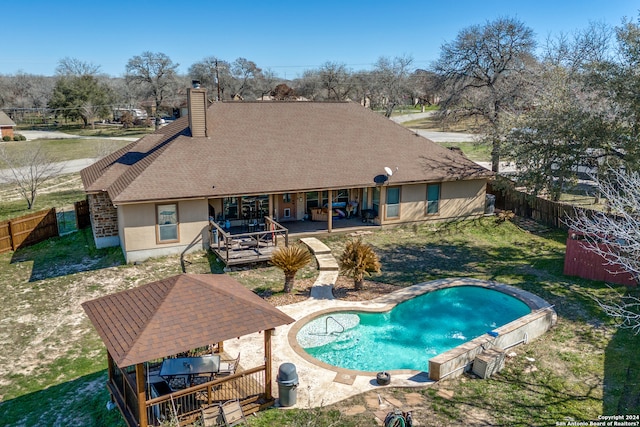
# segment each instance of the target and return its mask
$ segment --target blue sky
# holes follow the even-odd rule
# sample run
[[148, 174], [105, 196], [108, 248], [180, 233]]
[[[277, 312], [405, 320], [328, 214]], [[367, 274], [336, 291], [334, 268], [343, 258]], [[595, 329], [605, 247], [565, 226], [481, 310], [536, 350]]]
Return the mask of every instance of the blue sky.
[[260, 68], [272, 70], [281, 77], [294, 78], [301, 75], [304, 69], [315, 68], [328, 61], [343, 63], [353, 70], [367, 69], [381, 56], [412, 55], [415, 67], [426, 68], [437, 58], [443, 43], [454, 39], [461, 29], [501, 17], [516, 17], [533, 29], [539, 41], [543, 42], [548, 36], [586, 28], [590, 22], [603, 22], [613, 26], [621, 25], [623, 16], [637, 21], [640, 3], [635, 0], [537, 0], [444, 1], [424, 0], [399, 2], [372, 0], [296, 0], [251, 1], [247, 0], [219, 1], [215, 0], [149, 1], [7, 0], [0, 9], [3, 16], [2, 47], [0, 51], [0, 74], [27, 73], [53, 75], [60, 58], [69, 57], [99, 65], [102, 72], [115, 76], [123, 76], [127, 60], [146, 51], [164, 53], [180, 65], [179, 71], [185, 74], [191, 64], [211, 55], [229, 61], [242, 57], [254, 61]]

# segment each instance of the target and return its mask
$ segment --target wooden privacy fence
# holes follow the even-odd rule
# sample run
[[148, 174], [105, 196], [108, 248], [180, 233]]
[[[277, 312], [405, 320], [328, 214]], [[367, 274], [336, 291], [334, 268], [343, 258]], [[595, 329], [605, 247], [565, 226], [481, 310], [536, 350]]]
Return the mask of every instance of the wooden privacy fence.
[[[54, 208], [51, 209], [37, 212], [20, 217], [0, 222], [0, 253], [2, 253], [38, 243], [52, 237], [56, 237], [60, 235], [58, 220], [59, 213], [65, 214], [63, 209], [60, 213]], [[75, 222], [77, 222], [68, 228], [82, 229], [90, 226], [88, 201], [84, 200], [74, 203], [75, 217]]]
[[[589, 249], [585, 246], [586, 242], [584, 236], [580, 233], [571, 230], [566, 242], [566, 249], [564, 269], [563, 273], [566, 275], [575, 276], [583, 278], [630, 286], [635, 286], [638, 284], [633, 275], [627, 271], [620, 265], [611, 263], [605, 258]], [[599, 246], [605, 250], [605, 244]]]
[[0, 222], [0, 253], [15, 250], [22, 246], [28, 246], [45, 240], [51, 237], [58, 236], [58, 229], [57, 218], [55, 209], [49, 209], [6, 221]]
[[[496, 209], [509, 210], [521, 217], [529, 218], [551, 227], [568, 230], [568, 227], [565, 222], [568, 217], [573, 217], [576, 215], [575, 206], [566, 203], [556, 202], [532, 195], [518, 190], [514, 188], [513, 184], [505, 180], [501, 180], [497, 185], [487, 184], [487, 194], [492, 194], [496, 196], [495, 205]], [[580, 209], [589, 215], [590, 209], [581, 207]]]

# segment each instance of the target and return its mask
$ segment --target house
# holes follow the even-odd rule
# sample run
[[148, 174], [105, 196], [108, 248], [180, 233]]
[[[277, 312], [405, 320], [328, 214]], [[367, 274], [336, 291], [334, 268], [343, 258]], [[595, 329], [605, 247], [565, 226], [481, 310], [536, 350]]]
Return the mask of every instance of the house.
[[0, 140], [6, 136], [7, 136], [13, 139], [14, 135], [14, 128], [16, 127], [16, 123], [4, 112], [0, 111]]
[[198, 87], [188, 89], [188, 114], [80, 171], [90, 207], [93, 232], [97, 247], [121, 246], [128, 263], [151, 257], [210, 247], [211, 221], [223, 221], [232, 227], [243, 224], [249, 218], [270, 218], [281, 223], [313, 219], [311, 210], [318, 209], [333, 213], [325, 217], [327, 232], [333, 231], [334, 215], [344, 216], [348, 213], [369, 218], [380, 226], [473, 217], [484, 215], [486, 182], [493, 174], [458, 153], [441, 146], [355, 103], [336, 102], [218, 102], [208, 105], [206, 91]]

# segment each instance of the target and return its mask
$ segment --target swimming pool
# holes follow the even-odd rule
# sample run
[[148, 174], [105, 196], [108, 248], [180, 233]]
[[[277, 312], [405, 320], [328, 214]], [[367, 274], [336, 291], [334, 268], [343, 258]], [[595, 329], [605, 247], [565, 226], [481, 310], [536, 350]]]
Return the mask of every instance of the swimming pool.
[[398, 370], [403, 369], [427, 371], [429, 359], [530, 313], [529, 306], [517, 298], [499, 291], [480, 286], [455, 286], [429, 292], [403, 302], [386, 312], [338, 311], [319, 316], [304, 324], [296, 334], [297, 343], [310, 355], [317, 360], [336, 367], [362, 371]]

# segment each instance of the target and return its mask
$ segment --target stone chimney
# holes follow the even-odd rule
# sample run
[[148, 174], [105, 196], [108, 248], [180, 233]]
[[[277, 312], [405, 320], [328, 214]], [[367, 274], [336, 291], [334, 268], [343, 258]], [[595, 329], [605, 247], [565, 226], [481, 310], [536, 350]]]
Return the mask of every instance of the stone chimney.
[[192, 80], [192, 88], [187, 89], [187, 99], [188, 107], [189, 125], [192, 137], [207, 137], [207, 129], [206, 116], [207, 104], [206, 89], [200, 87], [200, 82], [196, 80]]

